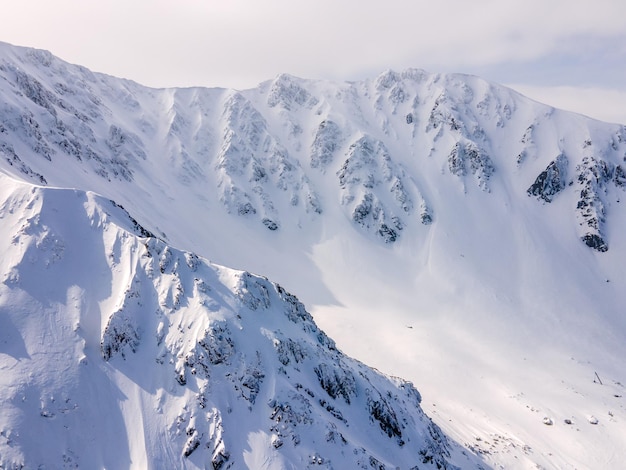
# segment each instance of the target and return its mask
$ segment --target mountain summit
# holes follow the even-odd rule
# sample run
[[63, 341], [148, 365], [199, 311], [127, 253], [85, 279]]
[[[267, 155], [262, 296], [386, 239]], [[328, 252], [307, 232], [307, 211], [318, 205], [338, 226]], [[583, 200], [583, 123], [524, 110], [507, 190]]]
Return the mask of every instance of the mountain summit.
[[[2, 465], [41, 464], [52, 453], [71, 466], [154, 466], [286, 468], [308, 465], [410, 468], [415, 465], [571, 468], [611, 467], [626, 457], [623, 359], [626, 349], [624, 268], [626, 215], [621, 202], [626, 186], [626, 126], [604, 123], [537, 103], [511, 90], [468, 75], [433, 74], [417, 69], [385, 72], [368, 81], [335, 83], [281, 75], [252, 89], [152, 89], [66, 63], [48, 53], [1, 44], [0, 55], [0, 168], [3, 172], [2, 227], [3, 258], [1, 367], [3, 371]], [[382, 371], [415, 382], [426, 400], [406, 381], [386, 377], [345, 356], [341, 350]], [[88, 440], [102, 442], [97, 455], [88, 457], [79, 450]], [[86, 417], [95, 426], [74, 437]], [[284, 287], [247, 272], [263, 273]], [[112, 458], [109, 445], [124, 451]], [[286, 289], [301, 298], [311, 314]]]

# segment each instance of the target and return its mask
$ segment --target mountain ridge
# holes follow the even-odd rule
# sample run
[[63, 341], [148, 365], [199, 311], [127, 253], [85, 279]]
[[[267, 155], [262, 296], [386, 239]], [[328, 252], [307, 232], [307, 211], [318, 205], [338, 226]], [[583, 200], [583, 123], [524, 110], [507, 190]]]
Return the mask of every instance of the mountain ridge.
[[[625, 448], [625, 438], [614, 426], [625, 417], [619, 384], [625, 381], [620, 364], [625, 342], [623, 266], [625, 215], [621, 208], [626, 140], [626, 128], [557, 110], [470, 75], [432, 74], [415, 69], [399, 73], [388, 71], [370, 80], [340, 84], [281, 75], [250, 90], [204, 89], [151, 89], [69, 65], [46, 53], [3, 46], [0, 68], [3, 108], [0, 134], [1, 170], [31, 183], [93, 191], [125, 207], [141, 228], [170, 244], [223, 264], [270, 276], [302, 298], [321, 327], [333, 337], [341, 349], [378, 369], [413, 380], [429, 399], [422, 405], [446, 433], [469, 449], [482, 450], [486, 465], [516, 467], [519, 462], [551, 468], [587, 467], [602, 462], [608, 469]], [[590, 444], [583, 453], [573, 427], [545, 426], [535, 413], [564, 417], [579, 424], [591, 414], [604, 417], [594, 429], [576, 428]], [[603, 377], [604, 386], [593, 388], [594, 372]]]
[[[0, 465], [6, 468], [49, 466], [75, 468], [96, 466], [214, 468], [258, 467], [269, 468], [383, 467], [393, 463], [411, 466], [426, 464], [451, 469], [449, 441], [420, 409], [421, 396], [409, 382], [386, 377], [343, 355], [315, 323], [298, 299], [265, 278], [212, 265], [191, 253], [180, 252], [152, 236], [116, 203], [86, 192], [16, 185], [3, 176], [2, 215], [14, 236], [4, 251], [2, 298], [3, 409]], [[104, 390], [96, 393], [99, 403], [90, 403], [94, 387]]]
[[[326, 167], [345, 153], [343, 166], [337, 169], [341, 187], [346, 190], [341, 203], [351, 210], [351, 217], [366, 230], [372, 230], [387, 241], [395, 241], [403, 227], [402, 212], [413, 211], [412, 202], [393, 157], [385, 142], [399, 137], [399, 128], [391, 127], [387, 117], [375, 115], [384, 109], [394, 116], [404, 106], [406, 125], [412, 127], [413, 141], [420, 136], [432, 142], [429, 152], [447, 153], [446, 172], [459, 178], [464, 189], [472, 177], [482, 190], [489, 191], [489, 179], [497, 167], [489, 156], [499, 152], [485, 134], [486, 125], [501, 131], [516, 113], [515, 95], [508, 91], [493, 104], [494, 86], [478, 101], [475, 88], [484, 88], [488, 85], [475, 77], [459, 75], [433, 75], [412, 68], [402, 73], [387, 71], [372, 81], [340, 85], [337, 93], [353, 98], [358, 94], [373, 98], [374, 115], [370, 119], [379, 123], [372, 128], [372, 121], [341, 128], [332, 119], [329, 96], [315, 96], [301, 86], [302, 82], [316, 86], [323, 82], [308, 82], [283, 74], [259, 87], [259, 97], [250, 90], [244, 92], [196, 89], [150, 90], [163, 95], [157, 100], [170, 107], [160, 112], [169, 115], [164, 144], [170, 149], [169, 164], [173, 164], [182, 180], [208, 176], [198, 157], [216, 151], [218, 178], [216, 182], [221, 201], [229, 211], [250, 217], [259, 217], [265, 226], [275, 230], [280, 226], [275, 199], [270, 193], [278, 189], [289, 193], [288, 204], [295, 206], [303, 202], [305, 213], [322, 211], [317, 192], [312, 186], [301, 158], [306, 157], [300, 143], [302, 127], [297, 118], [299, 113], [311, 111], [323, 116], [310, 147], [310, 168]], [[0, 134], [22, 134], [22, 141], [49, 161], [56, 152], [93, 162], [95, 172], [106, 179], [132, 180], [134, 162], [145, 160], [147, 145], [143, 140], [158, 130], [143, 117], [134, 129], [126, 129], [114, 123], [98, 131], [92, 127], [111, 113], [89, 89], [97, 76], [80, 68], [74, 68], [83, 95], [79, 103], [88, 107], [81, 112], [62, 97], [70, 91], [57, 83], [54, 92], [45, 88], [40, 80], [5, 62], [5, 79], [34, 104], [42, 118], [55, 119], [52, 133], [49, 137], [40, 132], [40, 125], [32, 111], [20, 113], [5, 108], [5, 114], [22, 114], [12, 119], [5, 119]], [[590, 136], [583, 139], [579, 151], [560, 149], [528, 182], [528, 193], [548, 202], [572, 181], [580, 183], [586, 196], [580, 198], [575, 208], [581, 240], [591, 247], [603, 251], [609, 248], [604, 236], [606, 183], [623, 186], [624, 167], [614, 156], [624, 157], [626, 137], [624, 126], [614, 126], [613, 136], [603, 136], [598, 151]], [[362, 177], [347, 178], [345, 173], [356, 158], [353, 152], [361, 148], [371, 153], [371, 145], [381, 148], [366, 158], [383, 172], [401, 207], [381, 203], [385, 192], [371, 190], [386, 181], [364, 181]], [[211, 130], [199, 114], [208, 115], [206, 109], [194, 111], [194, 124], [180, 112], [175, 96], [191, 94], [191, 99], [183, 97], [190, 107], [203, 108], [202, 101], [211, 100], [216, 109], [222, 106], [223, 127]], [[539, 153], [534, 138], [541, 122], [535, 118], [516, 139], [520, 143], [517, 166], [524, 165], [529, 155]], [[11, 141], [4, 140], [2, 147], [6, 161], [43, 183], [47, 181], [42, 172], [33, 170], [21, 160]], [[109, 97], [131, 109], [139, 107], [130, 90], [140, 87], [130, 82], [116, 93], [108, 92]], [[71, 65], [56, 66], [51, 56], [30, 50], [26, 56], [59, 74]], [[262, 98], [269, 111], [283, 119], [282, 129], [270, 129], [268, 120], [258, 110]], [[414, 187], [415, 199], [423, 214], [430, 214], [419, 187]], [[421, 100], [413, 89], [425, 86], [436, 99]], [[200, 142], [200, 147], [186, 149], [185, 141]], [[211, 98], [215, 94], [226, 95], [222, 105]], [[460, 106], [475, 101], [476, 112]], [[108, 156], [94, 150], [96, 144], [107, 150]], [[544, 107], [544, 118], [553, 114], [552, 108]], [[68, 127], [63, 120], [64, 113], [74, 122]], [[72, 130], [76, 127], [83, 128], [86, 138]], [[197, 127], [191, 135], [184, 135], [191, 125]], [[441, 151], [439, 138], [449, 142]], [[475, 82], [473, 89], [459, 79]], [[552, 170], [558, 162], [560, 173], [556, 176]]]

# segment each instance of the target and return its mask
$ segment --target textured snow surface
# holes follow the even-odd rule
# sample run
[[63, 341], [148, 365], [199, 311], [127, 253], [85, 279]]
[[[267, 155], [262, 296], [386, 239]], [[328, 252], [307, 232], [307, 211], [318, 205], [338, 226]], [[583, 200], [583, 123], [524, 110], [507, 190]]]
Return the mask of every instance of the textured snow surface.
[[[349, 84], [313, 81], [282, 75], [251, 90], [201, 89], [150, 89], [62, 62], [47, 53], [0, 44], [0, 169], [10, 177], [2, 177], [1, 242], [3, 246], [0, 345], [2, 412], [0, 455], [3, 464], [97, 467], [160, 466], [278, 468], [380, 466], [407, 468], [424, 463], [513, 468], [617, 468], [626, 459], [625, 404], [626, 315], [625, 255], [626, 128], [550, 108], [472, 76], [430, 74], [420, 70], [388, 71], [373, 79]], [[448, 439], [422, 414], [413, 388], [375, 373], [341, 354], [291, 295], [262, 278], [212, 265], [204, 259], [267, 276], [297, 294], [338, 348], [366, 364], [415, 383], [424, 397], [423, 406]]]
[[2, 175], [3, 279], [0, 292], [2, 374], [0, 464], [1, 468], [180, 468], [309, 468], [364, 468], [385, 466], [453, 468], [449, 441], [420, 409], [421, 396], [410, 382], [385, 376], [342, 354], [319, 328], [296, 297], [262, 277], [213, 265], [193, 254], [176, 250], [148, 233], [119, 206], [92, 193], [19, 184]]

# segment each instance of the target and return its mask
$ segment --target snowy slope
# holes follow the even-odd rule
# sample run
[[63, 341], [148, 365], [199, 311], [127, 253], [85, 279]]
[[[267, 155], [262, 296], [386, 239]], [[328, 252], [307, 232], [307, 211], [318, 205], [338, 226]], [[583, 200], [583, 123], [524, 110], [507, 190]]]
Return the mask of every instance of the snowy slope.
[[176, 250], [151, 235], [114, 202], [83, 191], [39, 188], [1, 177], [3, 281], [0, 294], [2, 366], [0, 464], [2, 468], [239, 468], [366, 468], [387, 466], [449, 468], [450, 443], [420, 409], [421, 396], [408, 381], [386, 377], [337, 351], [335, 343], [319, 330], [302, 304], [280, 286], [258, 276], [213, 265], [190, 253]]
[[603, 123], [535, 103], [510, 90], [470, 76], [429, 74], [423, 71], [386, 72], [371, 80], [347, 84], [313, 81], [282, 75], [251, 90], [200, 89], [150, 89], [62, 62], [48, 53], [2, 45], [0, 52], [0, 164], [6, 173], [34, 184], [93, 191], [124, 206], [145, 229], [171, 244], [222, 264], [266, 275], [298, 294], [339, 348], [368, 364], [415, 382], [425, 398], [423, 405], [445, 432], [481, 454], [488, 465], [510, 468], [539, 465], [550, 468], [617, 468], [626, 458], [623, 391], [626, 336], [624, 268], [626, 216], [622, 207], [625, 180], [626, 127]]

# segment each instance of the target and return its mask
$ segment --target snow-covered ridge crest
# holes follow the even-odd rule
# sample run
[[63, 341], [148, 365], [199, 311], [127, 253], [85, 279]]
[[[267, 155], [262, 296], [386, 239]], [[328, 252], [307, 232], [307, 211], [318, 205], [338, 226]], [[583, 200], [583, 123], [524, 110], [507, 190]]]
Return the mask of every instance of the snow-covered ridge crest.
[[0, 464], [4, 468], [49, 466], [106, 467], [154, 466], [197, 468], [260, 468], [298, 467], [345, 468], [391, 465], [449, 468], [449, 441], [420, 409], [420, 396], [411, 383], [385, 376], [342, 354], [314, 322], [299, 299], [265, 278], [217, 266], [193, 254], [174, 249], [139, 225], [120, 205], [92, 193], [28, 186], [3, 176], [0, 213], [3, 223], [0, 305], [3, 330], [1, 350], [3, 369]]
[[[602, 252], [610, 246], [605, 225], [611, 220], [611, 207], [618, 199], [613, 191], [593, 190], [594, 217], [584, 216], [579, 205], [580, 185], [570, 187], [569, 182], [584, 178], [585, 159], [592, 158], [607, 168], [608, 181], [624, 172], [626, 132], [623, 126], [604, 124], [537, 104], [505, 88], [492, 85], [472, 76], [431, 74], [413, 69], [402, 72], [388, 71], [369, 81], [339, 84], [301, 79], [284, 74], [251, 90], [237, 91], [204, 89], [154, 90], [65, 63], [44, 52], [3, 46], [0, 60], [2, 115], [0, 122], [0, 164], [8, 172], [40, 184], [63, 186], [85, 171], [101, 177], [93, 189], [113, 197], [110, 183], [120, 187], [138, 183], [150, 193], [150, 186], [189, 189], [204, 199], [217, 199], [231, 216], [255, 220], [272, 231], [320, 223], [317, 216], [336, 203], [357, 228], [380, 234], [377, 238], [386, 243], [396, 242], [404, 234], [422, 230], [418, 222], [438, 217], [434, 194], [442, 186], [454, 191], [490, 191], [500, 180], [513, 178], [521, 183], [509, 197], [535, 196], [558, 154], [568, 160], [570, 175], [560, 174], [565, 179], [539, 198], [546, 202], [566, 193], [572, 218], [578, 222], [581, 241]], [[369, 224], [354, 216], [355, 206], [346, 203], [346, 185], [332, 175], [345, 172], [344, 163], [355, 159], [354, 147], [364, 135], [391, 156], [401, 185], [400, 204], [423, 208], [417, 216], [404, 220], [384, 202], [386, 189], [363, 193], [363, 201], [381, 215]], [[372, 181], [388, 177], [382, 161], [364, 168], [361, 179]], [[66, 167], [65, 174], [59, 173], [58, 165]], [[499, 190], [493, 197], [503, 197]]]

